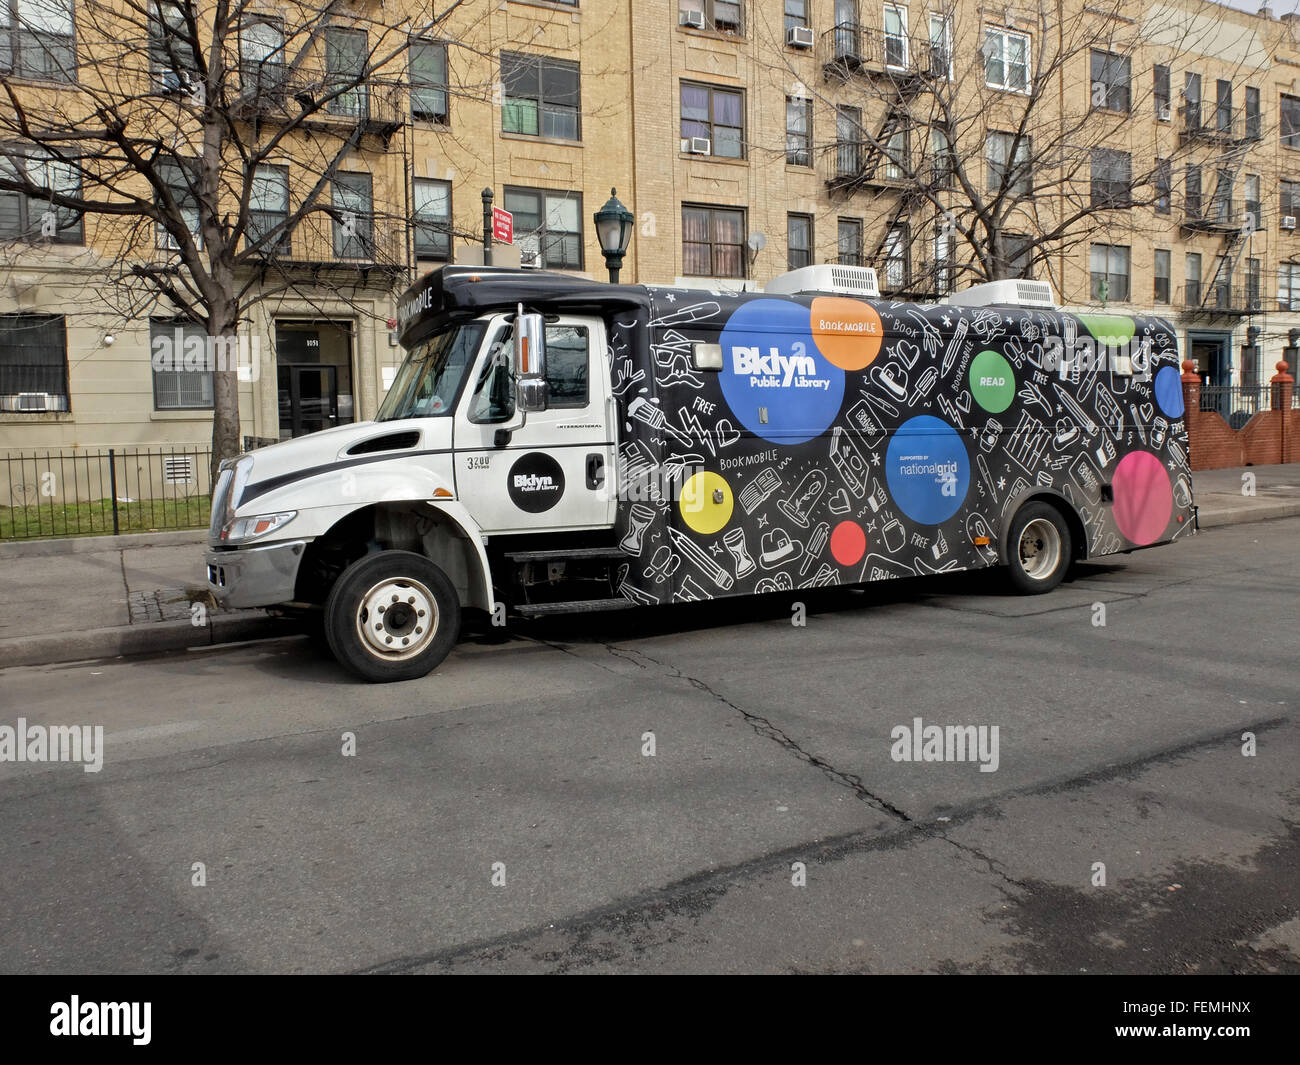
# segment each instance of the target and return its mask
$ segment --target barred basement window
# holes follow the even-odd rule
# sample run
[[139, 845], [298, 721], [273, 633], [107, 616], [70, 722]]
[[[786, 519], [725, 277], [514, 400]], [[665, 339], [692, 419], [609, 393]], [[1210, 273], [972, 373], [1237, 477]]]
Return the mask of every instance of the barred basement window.
[[150, 356], [153, 375], [154, 409], [158, 410], [213, 409], [213, 372], [208, 355], [208, 340], [205, 328], [192, 322], [156, 319], [150, 321]]

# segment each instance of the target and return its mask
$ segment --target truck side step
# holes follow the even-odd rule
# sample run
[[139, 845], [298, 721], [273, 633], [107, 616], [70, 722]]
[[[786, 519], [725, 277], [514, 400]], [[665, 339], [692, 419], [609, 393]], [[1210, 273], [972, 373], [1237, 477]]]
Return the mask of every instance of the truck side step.
[[580, 600], [560, 602], [516, 605], [513, 609], [515, 613], [527, 617], [563, 614], [572, 614], [621, 610], [631, 608], [637, 605], [629, 599], [618, 597], [606, 599]]
[[630, 557], [615, 546], [606, 548], [586, 548], [509, 552], [505, 553], [504, 558], [516, 563], [580, 560], [612, 560], [617, 559], [628, 561]]

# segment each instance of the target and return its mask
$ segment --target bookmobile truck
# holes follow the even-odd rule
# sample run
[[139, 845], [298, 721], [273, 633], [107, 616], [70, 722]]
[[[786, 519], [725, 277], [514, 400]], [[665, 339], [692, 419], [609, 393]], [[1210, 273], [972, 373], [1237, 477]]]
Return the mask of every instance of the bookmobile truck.
[[365, 680], [386, 681], [423, 677], [452, 651], [465, 610], [534, 615], [666, 604], [1003, 566], [1014, 589], [1031, 594], [1053, 590], [1073, 562], [1173, 541], [1195, 526], [1176, 338], [1162, 319], [1062, 313], [1045, 282], [1009, 281], [976, 286], [935, 305], [882, 301], [871, 270], [817, 265], [782, 275], [756, 294], [605, 284], [544, 271], [447, 266], [418, 280], [399, 301], [399, 339], [408, 353], [374, 420], [325, 430], [252, 452], [224, 464], [214, 494], [207, 563], [213, 596], [231, 606], [315, 612], [336, 659]]

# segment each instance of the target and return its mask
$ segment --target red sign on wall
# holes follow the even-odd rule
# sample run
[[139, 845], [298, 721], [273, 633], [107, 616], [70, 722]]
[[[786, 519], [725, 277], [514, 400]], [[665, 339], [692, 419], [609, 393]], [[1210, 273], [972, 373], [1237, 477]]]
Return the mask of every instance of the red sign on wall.
[[493, 207], [493, 237], [495, 241], [509, 245], [513, 245], [513, 214], [498, 207]]

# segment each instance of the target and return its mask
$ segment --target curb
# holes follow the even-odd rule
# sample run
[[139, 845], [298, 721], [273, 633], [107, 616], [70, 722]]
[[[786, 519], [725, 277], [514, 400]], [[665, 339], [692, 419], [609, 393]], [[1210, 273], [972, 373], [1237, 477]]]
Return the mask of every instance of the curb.
[[1300, 516], [1300, 500], [1255, 504], [1248, 507], [1218, 509], [1201, 507], [1199, 511], [1199, 528], [1202, 529], [1266, 521], [1296, 516]]
[[242, 611], [231, 614], [211, 617], [207, 625], [196, 628], [189, 620], [166, 621], [133, 626], [122, 626], [0, 640], [0, 661], [4, 667], [42, 665], [152, 653], [295, 635], [301, 631], [301, 626], [289, 619], [272, 617], [260, 611]]
[[7, 542], [0, 543], [0, 560], [89, 553], [137, 548], [192, 545], [207, 543], [207, 528], [200, 529], [131, 534], [92, 536]]

